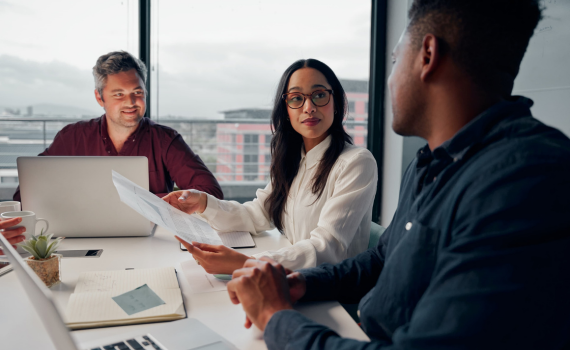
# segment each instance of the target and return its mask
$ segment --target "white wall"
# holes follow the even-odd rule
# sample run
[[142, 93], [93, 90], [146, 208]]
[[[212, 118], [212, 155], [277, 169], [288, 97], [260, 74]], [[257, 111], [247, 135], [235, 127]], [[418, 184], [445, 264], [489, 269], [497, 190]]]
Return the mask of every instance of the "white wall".
[[570, 4], [570, 0], [551, 1], [542, 1], [546, 8], [543, 15], [544, 19], [539, 24], [530, 42], [521, 66], [520, 72], [516, 80], [513, 94], [526, 96], [534, 100], [535, 104], [532, 109], [533, 116], [549, 125], [556, 127], [570, 136]]

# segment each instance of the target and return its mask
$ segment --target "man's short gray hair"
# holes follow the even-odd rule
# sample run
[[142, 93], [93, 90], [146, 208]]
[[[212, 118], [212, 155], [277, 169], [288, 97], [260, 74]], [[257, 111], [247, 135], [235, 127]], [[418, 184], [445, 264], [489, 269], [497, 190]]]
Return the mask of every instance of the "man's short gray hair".
[[[116, 74], [134, 69], [142, 79], [146, 85], [147, 73], [147, 68], [143, 62], [126, 51], [114, 51], [99, 57], [93, 69], [93, 74], [95, 82], [95, 86], [101, 97], [103, 96], [103, 90], [106, 84], [108, 75]], [[147, 87], [143, 86], [145, 92]]]

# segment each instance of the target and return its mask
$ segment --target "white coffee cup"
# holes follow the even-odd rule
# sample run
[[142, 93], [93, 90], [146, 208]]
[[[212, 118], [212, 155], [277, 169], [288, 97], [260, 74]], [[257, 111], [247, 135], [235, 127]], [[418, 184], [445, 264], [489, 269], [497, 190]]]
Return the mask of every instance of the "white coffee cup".
[[21, 211], [21, 205], [19, 201], [2, 201], [4, 202], [0, 202], [0, 214], [6, 212], [17, 211]]
[[[20, 227], [24, 227], [27, 229], [23, 234], [27, 240], [33, 235], [35, 235], [37, 223], [41, 221], [45, 222], [45, 226], [44, 234], [48, 232], [49, 227], [49, 223], [46, 219], [40, 218], [36, 219], [36, 213], [29, 211], [12, 211], [0, 214], [1, 219], [9, 219], [19, 217], [23, 218], [20, 224], [13, 227], [14, 228]], [[21, 248], [17, 246], [17, 251], [21, 253], [26, 252]]]

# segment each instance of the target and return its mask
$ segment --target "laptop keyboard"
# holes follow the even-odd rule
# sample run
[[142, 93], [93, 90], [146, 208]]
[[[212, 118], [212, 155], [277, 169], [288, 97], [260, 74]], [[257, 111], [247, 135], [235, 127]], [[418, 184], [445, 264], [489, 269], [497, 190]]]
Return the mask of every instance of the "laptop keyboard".
[[158, 341], [149, 334], [143, 336], [137, 337], [119, 342], [103, 346], [87, 349], [88, 350], [169, 350], [157, 342]]

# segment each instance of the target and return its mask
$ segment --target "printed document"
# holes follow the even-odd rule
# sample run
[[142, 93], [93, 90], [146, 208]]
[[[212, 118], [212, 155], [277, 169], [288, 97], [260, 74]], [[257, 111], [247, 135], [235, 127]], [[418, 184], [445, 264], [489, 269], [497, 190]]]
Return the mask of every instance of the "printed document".
[[184, 240], [189, 243], [193, 241], [216, 245], [221, 245], [223, 242], [215, 231], [211, 228], [209, 224], [177, 209], [148, 191], [137, 185], [128, 179], [116, 172], [112, 170], [112, 179], [122, 202], [123, 202], [152, 222], [167, 229]]

